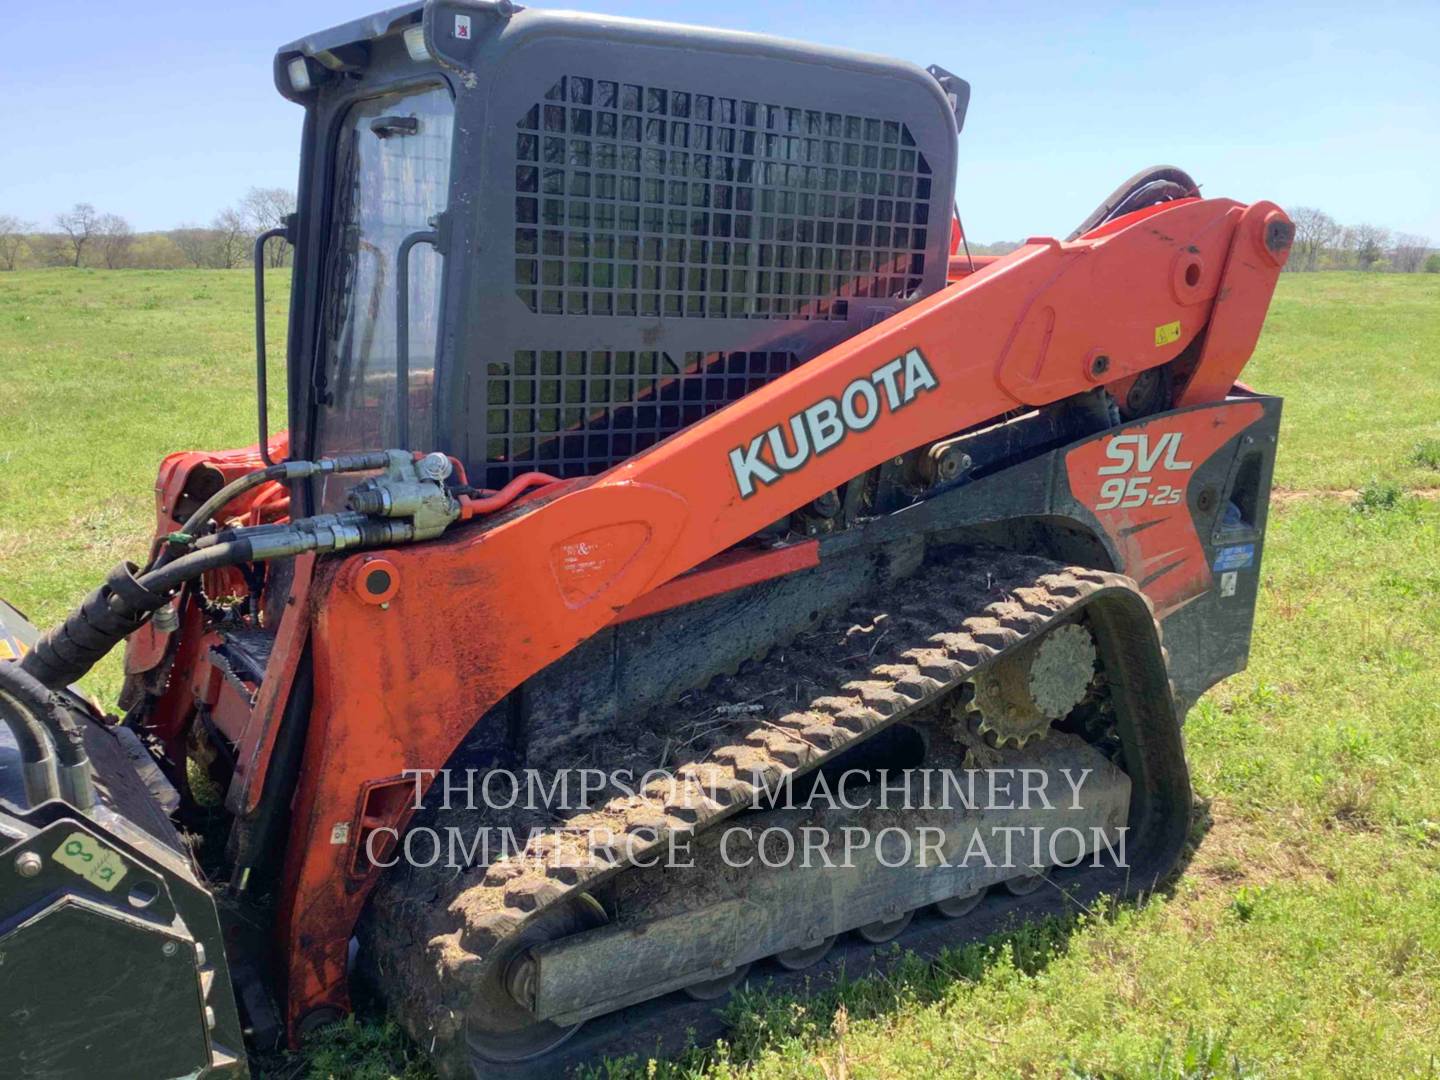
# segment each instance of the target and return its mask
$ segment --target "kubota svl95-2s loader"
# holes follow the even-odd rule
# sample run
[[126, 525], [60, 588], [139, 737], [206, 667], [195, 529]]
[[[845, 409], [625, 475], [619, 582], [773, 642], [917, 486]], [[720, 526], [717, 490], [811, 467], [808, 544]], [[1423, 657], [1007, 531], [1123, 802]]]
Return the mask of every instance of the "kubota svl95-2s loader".
[[[745, 34], [523, 9], [502, 0], [426, 0], [301, 39], [275, 58], [278, 89], [305, 110], [289, 320], [287, 434], [268, 433], [260, 324], [260, 441], [249, 450], [174, 453], [159, 468], [154, 544], [145, 565], [123, 564], [61, 626], [42, 636], [5, 608], [0, 803], [0, 1049], [8, 1076], [162, 1076], [242, 1070], [250, 1047], [294, 1040], [351, 1009], [352, 982], [375, 990], [447, 1075], [556, 1075], [572, 1062], [704, 1029], [715, 999], [737, 983], [845, 960], [853, 973], [878, 941], [924, 950], [1077, 896], [1151, 889], [1175, 864], [1191, 803], [1179, 725], [1191, 702], [1246, 662], [1281, 403], [1235, 382], [1255, 344], [1293, 229], [1275, 205], [1203, 198], [1181, 170], [1154, 168], [1121, 187], [1067, 240], [1033, 239], [1005, 257], [968, 257], [952, 205], [968, 85], [948, 72]], [[917, 775], [1088, 779], [1073, 804], [1016, 806], [859, 798]], [[924, 830], [950, 855], [997, 826], [1034, 838], [1018, 861], [894, 857], [888, 847]], [[70, 685], [126, 637], [124, 720], [104, 717]], [[573, 806], [509, 797], [500, 776], [552, 793], [577, 769], [597, 779]], [[489, 831], [522, 840], [451, 859], [434, 840]], [[890, 836], [835, 859], [837, 837]], [[734, 830], [765, 841], [743, 858]]]

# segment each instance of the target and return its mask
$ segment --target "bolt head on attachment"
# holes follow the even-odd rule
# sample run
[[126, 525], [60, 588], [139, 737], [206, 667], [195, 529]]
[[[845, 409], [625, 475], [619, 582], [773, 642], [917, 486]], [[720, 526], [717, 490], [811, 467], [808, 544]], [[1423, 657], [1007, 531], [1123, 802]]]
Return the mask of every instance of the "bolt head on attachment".
[[28, 851], [19, 855], [15, 861], [15, 869], [18, 875], [23, 878], [34, 878], [39, 874], [43, 866], [43, 860], [37, 853]]

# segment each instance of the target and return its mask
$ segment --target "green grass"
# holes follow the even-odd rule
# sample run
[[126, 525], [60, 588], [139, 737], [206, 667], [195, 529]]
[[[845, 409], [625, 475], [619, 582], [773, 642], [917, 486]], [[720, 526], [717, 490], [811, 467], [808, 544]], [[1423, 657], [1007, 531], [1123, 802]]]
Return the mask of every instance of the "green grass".
[[[158, 464], [167, 453], [188, 449], [217, 449], [255, 444], [256, 432], [252, 278], [248, 273], [217, 271], [105, 271], [65, 269], [0, 274], [0, 433], [0, 593], [43, 627], [59, 621], [121, 558], [143, 559], [154, 528], [154, 486]], [[282, 340], [289, 280], [288, 271], [269, 275], [266, 317], [275, 343]], [[119, 691], [119, 654], [111, 654], [86, 682], [93, 692], [108, 702]], [[283, 347], [272, 343], [272, 423], [284, 424]]]
[[[1440, 564], [1440, 502], [1414, 494], [1440, 484], [1440, 282], [1424, 275], [1285, 275], [1247, 381], [1287, 397], [1277, 485], [1309, 495], [1278, 503], [1272, 515], [1251, 668], [1208, 695], [1190, 714], [1186, 739], [1202, 813], [1190, 866], [1171, 892], [1147, 903], [1024, 928], [927, 962], [905, 959], [886, 977], [821, 988], [805, 999], [748, 993], [727, 1007], [734, 1026], [726, 1043], [662, 1062], [609, 1063], [597, 1076], [717, 1078], [938, 1076], [1116, 1078], [1440, 1076]], [[0, 358], [8, 375], [0, 409], [0, 590], [45, 624], [60, 616], [119, 556], [137, 554], [149, 529], [154, 466], [165, 451], [254, 441], [247, 274], [37, 272], [0, 276]], [[422, 1057], [392, 1025], [355, 1023], [331, 1031], [277, 1072], [287, 1077], [427, 1077]], [[118, 669], [112, 659], [95, 686], [113, 694]], [[272, 284], [278, 326], [282, 286]]]
[[1411, 464], [1427, 470], [1440, 471], [1440, 438], [1427, 438], [1416, 442], [1411, 451], [1410, 458]]
[[1434, 485], [1440, 480], [1435, 463], [1440, 457], [1440, 379], [1436, 378], [1440, 342], [1440, 290], [1432, 276], [1414, 274], [1325, 273], [1282, 276], [1261, 341], [1242, 378], [1254, 386], [1287, 398], [1276, 485], [1293, 490], [1357, 489], [1377, 476], [1411, 485]]

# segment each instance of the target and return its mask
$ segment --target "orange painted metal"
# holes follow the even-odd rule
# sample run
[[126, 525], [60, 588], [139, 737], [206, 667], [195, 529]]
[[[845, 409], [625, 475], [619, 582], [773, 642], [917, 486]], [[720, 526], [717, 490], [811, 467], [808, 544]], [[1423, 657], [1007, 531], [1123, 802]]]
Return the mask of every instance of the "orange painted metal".
[[953, 282], [1002, 260], [1006, 256], [998, 255], [987, 255], [979, 254], [970, 256], [962, 255], [950, 257], [947, 270], [947, 280]]
[[[1227, 200], [1186, 200], [1132, 215], [1072, 244], [1036, 239], [599, 477], [536, 498], [497, 521], [470, 525], [427, 544], [317, 563], [308, 603], [315, 692], [292, 824], [277, 933], [288, 968], [286, 1013], [291, 1029], [314, 1007], [348, 1005], [345, 981], [347, 942], [376, 874], [356, 867], [355, 840], [379, 818], [365, 793], [411, 769], [437, 769], [502, 696], [582, 642], [673, 580], [829, 490], [890, 458], [1021, 406], [1044, 404], [1173, 360], [1205, 329], [1236, 263], [1235, 251], [1254, 243], [1274, 207], [1246, 208]], [[791, 418], [873, 376], [918, 349], [936, 384], [902, 402], [904, 416], [881, 413], [796, 468], [742, 495], [730, 458], [772, 429], [789, 430]], [[1195, 399], [1216, 400], [1225, 393], [1205, 364], [1233, 367], [1233, 350], [1257, 335], [1266, 305], [1237, 298], [1229, 303], [1227, 345], [1202, 362], [1187, 391]], [[364, 558], [383, 557], [396, 567], [401, 585], [384, 607], [364, 602], [349, 583]], [[1244, 273], [1260, 278], [1235, 289], [1262, 288], [1266, 301], [1280, 265], [1246, 257]]]
[[819, 565], [818, 542], [810, 540], [763, 552], [724, 552], [691, 571], [674, 579], [643, 595], [620, 610], [615, 621], [623, 623]]
[[1198, 366], [1178, 398], [1177, 404], [1188, 405], [1214, 400], [1228, 392], [1254, 350], [1281, 269], [1287, 260], [1294, 226], [1279, 208], [1269, 202], [1257, 202], [1244, 210], [1227, 257]]
[[230, 812], [242, 815], [252, 815], [258, 807], [275, 740], [310, 630], [311, 616], [307, 606], [316, 559], [312, 552], [296, 557], [291, 582], [263, 681], [257, 693], [250, 720], [235, 747], [236, 767], [225, 799]]

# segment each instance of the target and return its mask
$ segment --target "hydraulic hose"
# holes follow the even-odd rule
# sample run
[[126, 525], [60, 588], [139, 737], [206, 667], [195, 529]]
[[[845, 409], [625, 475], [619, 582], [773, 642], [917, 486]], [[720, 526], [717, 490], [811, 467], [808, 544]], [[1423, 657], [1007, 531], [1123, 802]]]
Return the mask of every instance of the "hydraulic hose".
[[44, 634], [18, 664], [42, 686], [57, 690], [81, 678], [120, 641], [140, 628], [151, 613], [170, 601], [177, 588], [211, 570], [316, 550], [335, 551], [359, 546], [406, 542], [414, 537], [414, 526], [405, 521], [372, 521], [358, 514], [311, 520], [312, 527], [270, 526], [223, 531], [207, 544], [142, 573], [129, 561], [116, 566], [107, 579], [63, 623]]
[[175, 589], [205, 572], [250, 560], [253, 547], [248, 539], [236, 539], [184, 555], [137, 576], [135, 564], [126, 562], [116, 567], [101, 586], [89, 595], [59, 626], [44, 634], [20, 662], [20, 667], [40, 686], [58, 689], [79, 679], [118, 643], [139, 628], [149, 614], [168, 602]]
[[271, 481], [303, 479], [322, 473], [345, 473], [384, 468], [388, 460], [386, 452], [364, 452], [336, 456], [315, 461], [288, 460], [248, 473], [225, 485], [202, 503], [185, 521], [174, 537], [179, 542], [163, 549], [151, 568], [159, 568], [176, 559], [179, 551], [192, 544], [196, 533], [216, 514], [232, 501], [251, 490]]
[[250, 561], [253, 553], [252, 545], [248, 539], [238, 538], [215, 544], [179, 557], [165, 566], [145, 573], [137, 580], [141, 587], [151, 593], [164, 595], [167, 599], [172, 592], [181, 585], [200, 576], [208, 571]]
[[272, 480], [287, 479], [289, 462], [282, 462], [247, 474], [227, 484], [206, 500], [186, 520], [178, 532], [186, 536], [191, 536], [199, 529], [217, 512], [230, 502], [252, 489]]
[[24, 669], [23, 663], [7, 662], [0, 665], [0, 696], [11, 709], [29, 714], [47, 730], [58, 762], [58, 776], [61, 796], [81, 809], [90, 809], [94, 804], [95, 798], [83, 733], [66, 706], [57, 701], [54, 694], [33, 675]]
[[461, 512], [461, 520], [469, 520], [477, 514], [491, 513], [507, 506], [514, 501], [525, 491], [531, 488], [558, 483], [559, 478], [540, 472], [527, 472], [514, 478], [498, 491], [486, 496], [475, 497], [464, 495], [460, 496]]
[[[59, 795], [55, 764], [45, 726], [4, 693], [0, 693], [0, 720], [11, 730], [22, 762], [22, 774], [27, 802], [34, 807]], [[5, 661], [2, 666], [8, 668], [14, 661]]]
[[1152, 167], [1133, 176], [1108, 196], [1085, 221], [1067, 237], [1067, 241], [1073, 241], [1103, 224], [1125, 214], [1167, 201], [1198, 196], [1200, 188], [1189, 174], [1175, 167], [1162, 165]]
[[[103, 584], [96, 589], [58, 626], [45, 633], [19, 662], [20, 667], [46, 688], [57, 690], [79, 679], [121, 640], [141, 627], [146, 617], [169, 600], [168, 594], [155, 592], [144, 586], [136, 576], [137, 566], [125, 561], [114, 568]], [[157, 569], [148, 576], [165, 572]]]
[[[181, 532], [146, 571], [124, 561], [58, 626], [45, 633], [19, 661], [0, 663], [0, 720], [13, 730], [24, 763], [27, 794], [33, 805], [58, 793], [74, 805], [86, 810], [94, 805], [93, 780], [82, 731], [69, 710], [54, 694], [83, 676], [118, 643], [141, 627], [151, 614], [169, 602], [180, 587], [212, 570], [312, 551], [337, 551], [360, 546], [409, 542], [417, 537], [416, 524], [407, 520], [378, 519], [358, 511], [320, 516], [286, 524], [226, 529], [198, 538], [193, 533], [238, 495], [269, 481], [385, 468], [392, 452], [366, 452], [313, 461], [288, 461], [257, 470], [225, 485], [188, 517]], [[59, 765], [49, 756], [52, 744]]]

